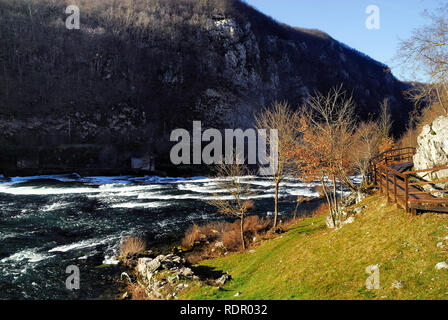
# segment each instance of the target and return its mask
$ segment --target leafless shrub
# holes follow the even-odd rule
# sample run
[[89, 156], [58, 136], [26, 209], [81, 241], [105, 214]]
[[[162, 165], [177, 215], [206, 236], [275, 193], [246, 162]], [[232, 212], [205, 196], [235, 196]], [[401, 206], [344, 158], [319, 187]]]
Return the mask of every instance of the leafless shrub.
[[132, 255], [144, 252], [146, 249], [146, 243], [141, 237], [135, 236], [130, 236], [123, 239], [120, 245], [120, 256], [121, 256], [125, 259], [130, 255]]
[[236, 155], [232, 164], [223, 163], [216, 166], [217, 177], [221, 180], [221, 187], [227, 190], [227, 192], [231, 195], [231, 199], [224, 199], [220, 194], [215, 194], [215, 199], [208, 200], [207, 203], [217, 208], [218, 212], [219, 213], [237, 218], [240, 220], [240, 239], [243, 249], [245, 249], [244, 230], [244, 221], [246, 213], [249, 211], [251, 203], [245, 199], [249, 198], [252, 194], [249, 184], [241, 181], [241, 177], [248, 175], [248, 168], [243, 164], [239, 164], [238, 158], [239, 154], [233, 153]]

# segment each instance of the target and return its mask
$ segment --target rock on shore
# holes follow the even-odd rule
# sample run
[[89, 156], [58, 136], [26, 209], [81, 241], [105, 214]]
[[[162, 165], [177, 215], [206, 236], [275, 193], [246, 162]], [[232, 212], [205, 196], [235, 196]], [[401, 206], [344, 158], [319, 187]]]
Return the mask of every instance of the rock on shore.
[[173, 254], [167, 255], [160, 255], [155, 258], [139, 258], [136, 268], [138, 283], [145, 287], [149, 298], [156, 299], [168, 299], [176, 297], [176, 293], [189, 285], [184, 282], [199, 279], [190, 268], [186, 267], [186, 263], [185, 259]]

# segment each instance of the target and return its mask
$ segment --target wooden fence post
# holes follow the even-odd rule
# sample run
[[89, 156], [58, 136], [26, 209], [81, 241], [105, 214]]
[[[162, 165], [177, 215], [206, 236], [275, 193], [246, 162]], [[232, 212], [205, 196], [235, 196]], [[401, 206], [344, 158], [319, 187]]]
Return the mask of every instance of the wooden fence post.
[[395, 203], [399, 202], [397, 200], [397, 177], [394, 173], [394, 201]]
[[405, 211], [408, 212], [409, 212], [409, 206], [408, 202], [409, 198], [408, 189], [409, 188], [408, 183], [408, 177], [406, 174], [405, 179]]
[[378, 171], [379, 177], [379, 187], [380, 195], [384, 194], [383, 193], [382, 186], [382, 180], [383, 178], [382, 173], [383, 175], [382, 170], [382, 169], [380, 166]]
[[373, 168], [374, 176], [374, 185], [378, 186], [377, 185], [378, 183], [377, 180], [377, 174], [376, 165], [372, 164]]
[[387, 167], [386, 169], [386, 187], [387, 203], [391, 202], [390, 201], [389, 190], [389, 172]]

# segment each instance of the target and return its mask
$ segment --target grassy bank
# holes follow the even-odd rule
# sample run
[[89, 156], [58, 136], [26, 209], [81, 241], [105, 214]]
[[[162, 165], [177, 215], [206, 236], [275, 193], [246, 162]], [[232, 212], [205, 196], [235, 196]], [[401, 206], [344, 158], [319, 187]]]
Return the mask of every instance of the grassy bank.
[[[294, 226], [286, 233], [273, 240], [266, 241], [254, 251], [230, 255], [226, 257], [201, 262], [198, 266], [209, 270], [228, 272], [233, 278], [220, 289], [209, 285], [193, 285], [183, 292], [179, 299], [448, 299], [448, 269], [436, 270], [435, 264], [448, 259], [447, 250], [440, 247], [440, 241], [448, 248], [448, 241], [443, 240], [448, 234], [448, 216], [432, 214], [413, 216], [394, 206], [388, 206], [383, 198], [374, 195], [364, 200], [362, 204], [368, 207], [355, 217], [355, 221], [336, 231], [327, 229], [325, 225], [325, 216], [305, 219]], [[369, 265], [380, 264], [380, 280], [381, 288], [377, 290], [367, 290], [364, 285], [368, 276], [365, 270]], [[393, 284], [398, 281], [402, 281], [402, 289], [393, 288]], [[238, 297], [233, 296], [238, 292], [242, 292]]]

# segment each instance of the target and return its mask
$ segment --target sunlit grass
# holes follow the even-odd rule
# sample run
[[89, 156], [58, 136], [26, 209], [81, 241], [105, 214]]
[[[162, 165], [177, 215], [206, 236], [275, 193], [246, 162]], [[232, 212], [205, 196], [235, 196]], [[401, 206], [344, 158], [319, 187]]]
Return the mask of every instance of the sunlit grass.
[[[201, 265], [227, 272], [234, 278], [220, 290], [211, 286], [193, 286], [180, 297], [186, 299], [448, 299], [448, 270], [435, 270], [435, 264], [448, 259], [446, 250], [436, 246], [448, 233], [448, 216], [433, 214], [413, 216], [396, 207], [388, 206], [382, 198], [374, 196], [365, 200], [362, 204], [368, 208], [356, 216], [355, 222], [335, 231], [325, 228], [325, 216], [306, 219], [300, 222], [280, 238], [268, 241], [252, 253], [233, 254], [227, 257], [202, 262]], [[369, 265], [380, 264], [380, 280], [381, 288], [377, 290], [367, 290], [364, 283], [369, 275], [364, 271]], [[403, 281], [403, 286], [400, 290], [392, 287], [395, 281]], [[235, 292], [242, 292], [240, 296], [234, 297]]]

